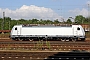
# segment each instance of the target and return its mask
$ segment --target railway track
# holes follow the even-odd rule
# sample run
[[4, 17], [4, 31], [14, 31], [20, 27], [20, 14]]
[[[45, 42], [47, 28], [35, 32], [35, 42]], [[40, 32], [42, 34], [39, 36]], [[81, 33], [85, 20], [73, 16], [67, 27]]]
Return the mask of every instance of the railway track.
[[51, 60], [55, 59], [62, 60], [70, 60], [68, 59], [73, 60], [89, 60], [90, 58], [90, 52], [85, 51], [83, 52], [84, 51], [79, 52], [81, 51], [74, 52], [76, 51], [71, 51], [69, 52], [0, 52], [0, 60]]
[[50, 52], [52, 53], [48, 52], [50, 53], [44, 52], [0, 52], [0, 60], [39, 60], [37, 59], [42, 60], [49, 58], [48, 57], [48, 56], [52, 56], [53, 54], [57, 54], [57, 52], [52, 52], [54, 53]]
[[49, 43], [51, 44], [42, 43], [44, 44], [39, 44], [35, 42], [36, 43], [27, 42], [29, 43], [25, 42], [0, 42], [0, 50], [21, 50], [30, 51], [35, 50], [33, 51], [40, 50], [45, 50], [43, 51], [47, 50], [58, 51], [65, 51], [78, 50], [85, 50], [90, 51], [90, 43], [86, 42], [88, 43], [82, 42], [76, 42], [78, 43], [74, 42], [73, 43], [71, 42], [67, 42], [69, 43], [65, 42], [60, 42], [57, 44], [58, 43], [55, 44], [51, 43], [53, 44]]
[[[0, 40], [0, 60], [38, 60], [39, 59], [39, 60], [48, 60], [48, 57], [49, 59], [57, 59], [56, 57], [58, 56], [54, 56], [54, 53], [55, 55], [58, 54], [58, 52], [67, 51], [69, 52], [74, 50], [79, 50], [79, 51], [82, 51], [84, 52], [87, 51], [87, 52], [90, 52], [90, 42], [86, 41], [85, 42], [80, 42], [79, 40], [78, 42], [60, 42], [60, 41], [49, 41], [49, 44], [46, 43], [46, 41], [40, 41], [41, 43], [38, 43], [39, 41], [13, 41], [9, 39], [2, 39]], [[69, 58], [67, 58], [68, 56], [67, 55], [66, 56], [64, 55], [64, 58], [63, 58], [63, 56], [61, 56], [62, 54], [59, 57], [61, 58], [57, 58], [62, 60], [62, 59], [67, 59], [68, 60], [68, 59], [76, 60], [78, 56], [76, 57], [74, 56], [75, 54], [74, 55], [72, 54], [73, 55], [73, 58], [71, 58], [71, 56], [69, 56]], [[89, 55], [90, 55], [90, 53], [89, 53], [89, 55], [88, 54], [83, 55], [83, 57], [80, 57], [80, 56], [79, 57], [81, 58], [79, 60], [85, 60], [86, 59], [86, 57], [89, 59], [90, 59], [89, 57], [90, 57]], [[88, 55], [86, 56], [86, 55]], [[3, 40], [4, 40], [4, 41]], [[51, 57], [52, 56], [52, 57]], [[85, 57], [85, 58], [84, 57]]]
[[[54, 41], [49, 41], [49, 43], [46, 43], [46, 41], [10, 41], [9, 39], [5, 39], [4, 37], [4, 42], [1, 38], [0, 45], [0, 50], [20, 50], [18, 49], [25, 50], [37, 50], [35, 49], [43, 50], [49, 50], [47, 49], [54, 50], [64, 51], [77, 50], [88, 50], [89, 52], [90, 48], [90, 42], [85, 41], [83, 42], [77, 41], [79, 42], [74, 42], [70, 41], [72, 42], [68, 42]], [[7, 40], [9, 41], [6, 41]]]
[[[48, 49], [51, 49], [51, 50], [60, 50], [60, 51], [66, 51], [67, 50], [67, 51], [70, 51], [70, 50], [90, 50], [90, 42], [87, 42], [88, 41], [80, 42], [79, 40], [78, 42], [61, 42], [61, 41], [49, 41], [49, 43], [46, 43], [46, 41], [2, 41], [2, 40], [0, 41], [0, 50], [8, 50], [9, 49], [9, 50], [19, 50], [19, 49], [23, 49], [23, 50], [36, 50], [36, 49], [45, 50], [45, 49], [48, 50]], [[4, 38], [4, 40], [8, 40]], [[9, 40], [9, 39], [8, 39]]]
[[[46, 44], [47, 41], [6, 41], [1, 41], [0, 44], [38, 44], [36, 43], [40, 42], [44, 44]], [[84, 42], [86, 41], [80, 42], [81, 41], [74, 42], [70, 41], [72, 42], [67, 42], [55, 41], [48, 41], [49, 42], [51, 43], [49, 44], [80, 44], [84, 45], [82, 44], [90, 45], [90, 42]]]

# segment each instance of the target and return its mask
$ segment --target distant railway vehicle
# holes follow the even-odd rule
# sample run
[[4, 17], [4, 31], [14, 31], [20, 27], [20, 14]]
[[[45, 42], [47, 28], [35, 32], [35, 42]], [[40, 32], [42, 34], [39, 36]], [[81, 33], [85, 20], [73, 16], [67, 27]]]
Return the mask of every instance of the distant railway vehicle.
[[84, 41], [85, 39], [85, 32], [81, 25], [77, 25], [63, 26], [52, 26], [54, 25], [48, 26], [44, 26], [38, 25], [38, 26], [24, 25], [16, 25], [12, 28], [10, 36], [13, 40], [20, 40], [20, 41], [24, 40], [28, 40], [41, 39], [39, 40], [49, 39], [53, 40], [56, 39], [54, 40], [67, 41], [75, 41], [79, 40]]
[[11, 32], [11, 30], [0, 30], [0, 33], [7, 33]]

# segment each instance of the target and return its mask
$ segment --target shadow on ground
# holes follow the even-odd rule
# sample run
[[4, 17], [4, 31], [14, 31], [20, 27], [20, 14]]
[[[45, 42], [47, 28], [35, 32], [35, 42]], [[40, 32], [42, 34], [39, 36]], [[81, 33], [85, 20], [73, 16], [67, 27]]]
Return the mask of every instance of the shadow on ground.
[[84, 51], [74, 50], [70, 52], [57, 52], [59, 53], [52, 55], [54, 56], [50, 56], [46, 59], [43, 60], [90, 60], [90, 52], [89, 52], [82, 50]]

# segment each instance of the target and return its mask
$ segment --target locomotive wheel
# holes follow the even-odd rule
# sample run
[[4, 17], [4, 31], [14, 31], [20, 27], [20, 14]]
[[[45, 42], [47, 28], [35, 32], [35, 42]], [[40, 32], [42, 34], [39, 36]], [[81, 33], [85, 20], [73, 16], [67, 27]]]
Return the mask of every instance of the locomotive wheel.
[[23, 39], [18, 38], [19, 41], [23, 41]]
[[59, 38], [57, 38], [57, 40], [62, 40]]
[[16, 41], [16, 39], [14, 38], [11, 40]]
[[85, 41], [85, 38], [82, 38], [81, 41]]
[[65, 39], [61, 39], [62, 42], [65, 42]]
[[69, 40], [70, 39], [66, 39], [67, 43]]
[[76, 42], [77, 39], [72, 39], [73, 42]]
[[31, 41], [31, 39], [27, 39], [30, 41]]
[[17, 37], [15, 40], [16, 41], [18, 41]]
[[40, 40], [40, 41], [44, 41], [42, 40], [44, 39]]
[[33, 41], [33, 39], [29, 39], [29, 41]]

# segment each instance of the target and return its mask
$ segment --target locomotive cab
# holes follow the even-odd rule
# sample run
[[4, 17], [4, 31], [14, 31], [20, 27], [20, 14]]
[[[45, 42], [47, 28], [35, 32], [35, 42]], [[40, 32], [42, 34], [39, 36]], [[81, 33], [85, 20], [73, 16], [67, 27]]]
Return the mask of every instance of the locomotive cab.
[[11, 31], [11, 35], [10, 33], [12, 39], [18, 38], [20, 35], [21, 24], [20, 26], [15, 25], [12, 29]]
[[81, 25], [73, 25], [73, 33], [74, 37], [78, 38], [78, 40], [85, 40], [85, 32]]

